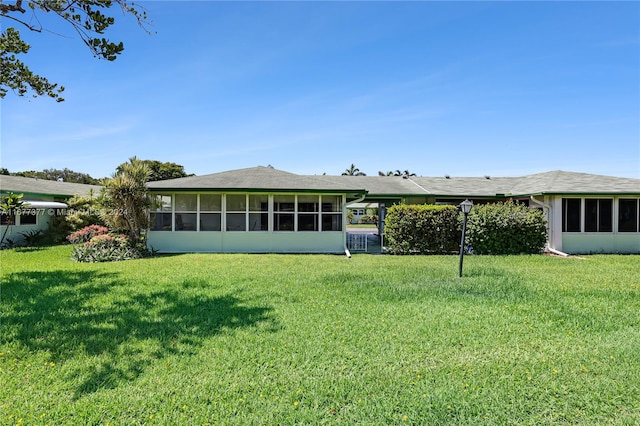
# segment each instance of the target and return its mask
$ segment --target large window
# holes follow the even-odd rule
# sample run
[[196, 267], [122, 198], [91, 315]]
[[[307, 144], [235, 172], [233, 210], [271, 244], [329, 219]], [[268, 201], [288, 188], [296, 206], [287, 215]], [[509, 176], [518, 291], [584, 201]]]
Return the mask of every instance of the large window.
[[298, 195], [298, 231], [319, 231], [319, 197], [316, 195]]
[[562, 232], [581, 232], [581, 199], [564, 198], [562, 201]]
[[37, 218], [38, 210], [36, 209], [32, 209], [26, 208], [28, 209], [22, 209], [19, 215], [19, 219], [18, 220], [20, 225], [36, 225], [37, 223]]
[[197, 194], [175, 194], [175, 231], [196, 231], [197, 215]]
[[226, 197], [226, 231], [246, 231], [246, 222], [247, 194], [228, 194]]
[[616, 201], [612, 198], [563, 198], [562, 203], [562, 232], [568, 232], [611, 233], [615, 231], [620, 232], [640, 232], [640, 199], [621, 198]]
[[153, 199], [152, 206], [152, 211], [150, 215], [150, 228], [154, 231], [172, 231], [171, 195], [158, 195]]
[[618, 232], [638, 232], [640, 219], [639, 216], [640, 210], [638, 205], [640, 201], [639, 199], [620, 199], [619, 202], [618, 225]]
[[585, 199], [585, 232], [613, 232], [613, 199]]
[[221, 194], [200, 194], [200, 231], [221, 231], [222, 203], [222, 198]]
[[342, 231], [342, 196], [337, 195], [335, 196], [322, 196], [322, 231]]
[[269, 217], [269, 197], [265, 194], [259, 194], [257, 195], [249, 195], [249, 231], [268, 231], [269, 227], [268, 219]]
[[[37, 218], [38, 210], [36, 209], [23, 208], [18, 211], [13, 217], [13, 224], [17, 226], [26, 225], [37, 225]], [[0, 216], [0, 225], [7, 225], [9, 221], [9, 215], [4, 212]]]
[[282, 194], [271, 195], [267, 194], [213, 194], [209, 193], [199, 194], [177, 193], [173, 195], [157, 195], [154, 200], [150, 216], [152, 231], [204, 231], [253, 232], [278, 231], [301, 232], [342, 231], [343, 225], [343, 208], [342, 195]]
[[274, 231], [294, 231], [295, 205], [295, 195], [274, 195]]

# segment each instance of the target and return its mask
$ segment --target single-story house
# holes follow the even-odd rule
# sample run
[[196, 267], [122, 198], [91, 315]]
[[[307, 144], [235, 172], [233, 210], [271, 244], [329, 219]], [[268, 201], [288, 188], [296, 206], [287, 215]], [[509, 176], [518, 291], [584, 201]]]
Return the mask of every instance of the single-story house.
[[[366, 202], [378, 202], [380, 219], [384, 218], [384, 208], [397, 203], [418, 204], [458, 204], [467, 198], [477, 204], [512, 199], [526, 204], [530, 207], [543, 209], [548, 220], [549, 232], [548, 249], [572, 254], [583, 253], [640, 253], [640, 179], [624, 178], [563, 171], [552, 171], [518, 177], [465, 177], [369, 176], [347, 177], [360, 181], [367, 191]], [[345, 178], [344, 176], [335, 176], [328, 178], [335, 182]]]
[[[68, 206], [64, 202], [75, 195], [86, 196], [92, 193], [97, 194], [102, 190], [100, 186], [47, 180], [16, 176], [0, 175], [0, 197], [4, 197], [7, 193], [23, 194], [22, 200], [26, 205], [16, 216], [15, 225], [10, 227], [5, 238], [17, 243], [24, 238], [23, 234], [36, 231], [44, 231], [48, 229], [54, 216], [64, 213]], [[7, 221], [7, 215], [0, 215], [0, 235], [4, 234]]]
[[569, 253], [640, 253], [640, 179], [622, 178], [561, 171], [555, 171], [518, 177], [476, 177], [354, 176], [298, 175], [266, 167], [256, 167], [206, 175], [152, 182], [147, 185], [156, 202], [151, 214], [151, 227], [147, 234], [149, 248], [163, 252], [278, 252], [339, 253], [346, 249], [347, 206], [356, 203], [377, 203], [382, 224], [385, 207], [398, 203], [458, 204], [467, 198], [477, 203], [514, 199], [545, 211], [549, 224], [549, 249]]
[[[149, 247], [162, 252], [265, 252], [342, 253], [346, 248], [348, 206], [377, 205], [381, 231], [386, 208], [396, 203], [429, 204], [458, 204], [467, 198], [477, 204], [512, 199], [544, 210], [549, 224], [548, 249], [568, 253], [640, 253], [640, 179], [625, 178], [560, 171], [554, 171], [517, 177], [475, 177], [355, 176], [297, 175], [264, 166], [148, 183], [148, 187], [156, 202], [151, 212], [152, 224], [146, 235]], [[16, 219], [16, 224], [10, 228], [7, 238], [17, 241], [27, 232], [47, 229], [53, 216], [67, 207], [65, 201], [73, 195], [97, 194], [103, 187], [97, 186], [2, 175], [0, 179], [0, 194], [22, 193], [28, 206]], [[0, 216], [0, 232], [4, 233], [7, 216]]]
[[302, 176], [266, 167], [256, 167], [206, 175], [151, 182], [147, 185], [155, 200], [150, 216], [151, 226], [147, 233], [148, 248], [162, 252], [211, 252], [340, 253], [346, 251], [346, 204], [364, 199], [366, 191], [358, 180], [331, 181], [321, 176]]

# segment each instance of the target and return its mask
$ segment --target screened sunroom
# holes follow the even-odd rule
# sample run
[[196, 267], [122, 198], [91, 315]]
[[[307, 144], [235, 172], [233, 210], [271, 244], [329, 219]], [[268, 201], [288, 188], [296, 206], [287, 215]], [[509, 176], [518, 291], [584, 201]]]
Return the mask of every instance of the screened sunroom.
[[348, 201], [362, 196], [365, 192], [339, 188], [330, 182], [319, 179], [299, 176], [268, 168], [260, 167], [196, 177], [149, 183], [154, 202], [150, 212], [150, 227], [147, 233], [148, 248], [161, 252], [208, 252], [339, 253], [344, 252], [346, 239], [346, 205]]

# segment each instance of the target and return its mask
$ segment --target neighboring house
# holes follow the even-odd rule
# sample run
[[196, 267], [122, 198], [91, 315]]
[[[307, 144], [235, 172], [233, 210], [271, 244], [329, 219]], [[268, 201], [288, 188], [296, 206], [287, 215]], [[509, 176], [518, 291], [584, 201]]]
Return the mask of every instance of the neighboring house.
[[516, 177], [475, 177], [311, 176], [297, 175], [265, 167], [258, 167], [149, 183], [148, 187], [158, 202], [151, 215], [152, 226], [147, 235], [149, 247], [162, 252], [283, 252], [338, 253], [345, 249], [346, 240], [347, 206], [356, 203], [378, 203], [381, 226], [385, 207], [398, 203], [458, 204], [465, 199], [471, 199], [475, 204], [513, 199], [544, 210], [549, 223], [549, 248], [568, 253], [640, 253], [640, 179], [623, 178], [559, 171]]
[[[519, 177], [395, 177], [365, 176], [354, 178], [368, 190], [365, 202], [377, 202], [381, 204], [380, 218], [384, 217], [384, 207], [399, 203], [424, 204], [458, 204], [466, 199], [472, 200], [475, 204], [513, 199], [524, 203], [533, 208], [543, 208], [549, 224], [549, 248], [567, 253], [640, 253], [640, 179], [623, 178], [562, 171], [552, 171]], [[329, 177], [334, 182], [340, 182], [344, 177]]]
[[[52, 219], [55, 215], [64, 213], [67, 208], [65, 201], [75, 195], [88, 195], [92, 192], [97, 194], [102, 190], [101, 186], [71, 183], [16, 176], [0, 175], [0, 196], [4, 196], [10, 192], [24, 195], [22, 200], [26, 205], [16, 217], [16, 224], [9, 229], [5, 238], [17, 243], [24, 238], [22, 234], [34, 231], [44, 231], [48, 229]], [[7, 215], [0, 215], [0, 236], [5, 232]]]
[[266, 167], [256, 167], [206, 175], [151, 182], [147, 185], [156, 202], [150, 216], [151, 226], [147, 234], [147, 242], [150, 249], [162, 252], [334, 253], [340, 253], [346, 250], [346, 204], [363, 198], [366, 192], [357, 180], [345, 180], [336, 183], [318, 176], [302, 176]]
[[377, 215], [378, 203], [353, 203], [348, 205], [347, 206], [347, 211], [353, 213], [353, 218], [349, 221], [353, 224], [361, 223], [363, 219], [371, 215]]

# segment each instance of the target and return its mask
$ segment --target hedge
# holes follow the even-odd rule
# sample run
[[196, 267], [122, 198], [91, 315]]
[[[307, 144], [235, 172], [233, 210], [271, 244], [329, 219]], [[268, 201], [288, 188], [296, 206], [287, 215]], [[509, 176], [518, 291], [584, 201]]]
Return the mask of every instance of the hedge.
[[466, 236], [466, 244], [471, 247], [473, 253], [498, 255], [513, 254], [534, 254], [539, 253], [544, 249], [547, 239], [547, 223], [542, 210], [529, 208], [524, 205], [510, 201], [502, 203], [497, 203], [474, 206], [468, 217]]
[[[481, 205], [475, 205], [468, 217], [466, 233], [466, 244], [474, 254], [506, 255], [511, 254], [536, 254], [543, 250], [547, 241], [547, 223], [542, 210], [529, 208], [522, 204], [509, 201], [502, 203], [496, 203]], [[385, 219], [385, 246], [390, 254], [444, 254], [458, 251], [460, 242], [463, 217], [456, 206], [416, 205], [394, 205], [388, 209]]]
[[459, 248], [460, 231], [457, 208], [453, 206], [423, 205], [394, 205], [387, 210], [384, 230], [385, 246], [390, 254], [441, 254], [455, 251]]

